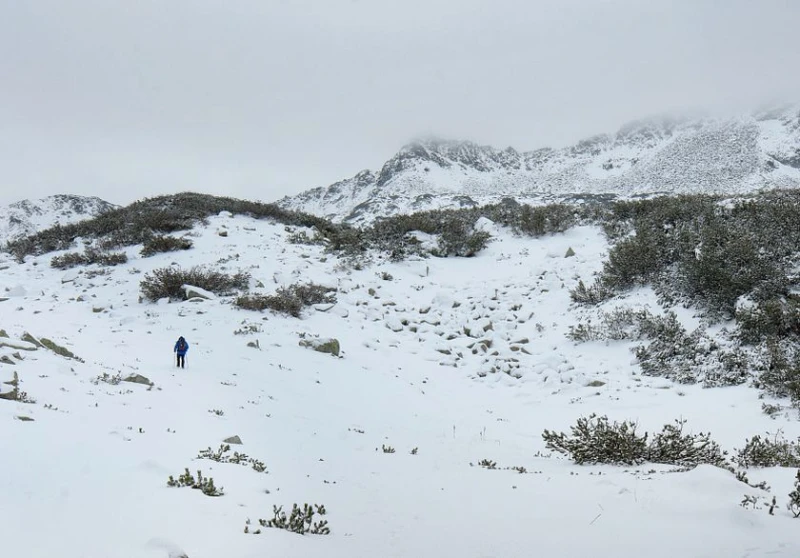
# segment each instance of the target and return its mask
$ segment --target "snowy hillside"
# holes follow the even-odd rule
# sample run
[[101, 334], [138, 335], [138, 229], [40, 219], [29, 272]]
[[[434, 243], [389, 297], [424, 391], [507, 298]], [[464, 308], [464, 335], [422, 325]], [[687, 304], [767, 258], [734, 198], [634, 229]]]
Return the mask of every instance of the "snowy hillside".
[[564, 148], [519, 152], [511, 148], [501, 150], [468, 142], [424, 140], [406, 145], [377, 172], [365, 171], [325, 188], [317, 188], [279, 201], [285, 207], [354, 223], [370, 223], [375, 217], [443, 207], [458, 207], [495, 203], [505, 195], [530, 203], [557, 200], [565, 196], [611, 194], [623, 197], [664, 192], [673, 193], [739, 193], [763, 189], [800, 187], [800, 107], [792, 106], [727, 120], [709, 118], [693, 119], [660, 118], [630, 123], [615, 133], [599, 135]]
[[[77, 558], [446, 557], [472, 558], [544, 556], [642, 558], [799, 556], [798, 521], [784, 507], [796, 472], [791, 468], [750, 469], [750, 482], [767, 481], [770, 493], [747, 485], [725, 470], [704, 464], [688, 471], [669, 465], [579, 466], [544, 447], [543, 429], [567, 431], [579, 417], [597, 413], [653, 431], [682, 417], [692, 432], [708, 432], [730, 453], [752, 436], [781, 429], [790, 440], [800, 436], [795, 414], [764, 415], [759, 391], [746, 385], [709, 389], [641, 375], [628, 341], [573, 343], [565, 334], [590, 311], [570, 303], [569, 289], [601, 268], [608, 247], [599, 227], [582, 226], [536, 239], [517, 236], [484, 220], [481, 224], [494, 238], [475, 258], [428, 258], [353, 267], [317, 246], [287, 242], [302, 229], [223, 213], [189, 232], [192, 249], [143, 258], [138, 245], [126, 249], [127, 264], [52, 270], [51, 254], [27, 257], [22, 264], [0, 253], [0, 394], [9, 392], [17, 375], [16, 400], [0, 400], [0, 528], [5, 556]], [[157, 268], [197, 265], [229, 273], [250, 272], [251, 292], [270, 294], [277, 288], [310, 281], [336, 288], [337, 303], [308, 308], [300, 318], [238, 309], [227, 295], [152, 303], [141, 300], [140, 281]], [[324, 504], [330, 535], [302, 535], [259, 525], [259, 519], [273, 519], [273, 505], [289, 511], [294, 503]], [[665, 140], [654, 131], [652, 151], [637, 140], [637, 152], [655, 169], [665, 148], [682, 154], [691, 131], [678, 125]], [[185, 470], [211, 477], [224, 494], [212, 498], [190, 488], [167, 486]], [[244, 442], [229, 449], [247, 454], [240, 465], [197, 457], [234, 435]], [[649, 287], [630, 291], [621, 304], [664, 312]], [[774, 515], [740, 506], [744, 494], [779, 498]], [[186, 369], [175, 368], [172, 344], [182, 334], [190, 344]], [[605, 139], [595, 159], [625, 160], [618, 139]], [[302, 345], [330, 338], [340, 341], [338, 358]], [[731, 176], [760, 163], [750, 146]], [[751, 121], [720, 132], [744, 140], [740, 133], [763, 129]], [[698, 322], [689, 310], [673, 309], [687, 325]], [[74, 355], [36, 346], [46, 338]], [[543, 167], [564, 153], [541, 154]], [[120, 381], [132, 374], [153, 385]], [[448, 173], [440, 160], [430, 172]], [[773, 172], [791, 176], [784, 164]], [[511, 155], [532, 162], [534, 155]]]
[[60, 194], [36, 200], [25, 200], [13, 203], [0, 209], [0, 244], [13, 239], [32, 234], [57, 224], [64, 225], [93, 217], [116, 206], [96, 197], [89, 197]]

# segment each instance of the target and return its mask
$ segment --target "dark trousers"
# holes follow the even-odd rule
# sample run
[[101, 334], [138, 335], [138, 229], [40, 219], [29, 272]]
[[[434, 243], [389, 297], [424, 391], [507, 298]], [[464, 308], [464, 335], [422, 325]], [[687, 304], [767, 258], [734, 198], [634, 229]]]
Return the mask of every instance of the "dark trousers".
[[185, 366], [185, 355], [183, 354], [177, 354], [177, 366], [184, 368]]

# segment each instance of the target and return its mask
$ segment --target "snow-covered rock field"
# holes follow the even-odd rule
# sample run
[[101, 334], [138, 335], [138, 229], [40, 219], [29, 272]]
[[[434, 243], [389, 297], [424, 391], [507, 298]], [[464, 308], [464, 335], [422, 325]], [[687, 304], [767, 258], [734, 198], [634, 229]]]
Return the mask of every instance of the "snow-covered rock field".
[[[635, 420], [647, 432], [682, 418], [689, 430], [708, 432], [730, 453], [754, 435], [781, 429], [789, 440], [800, 436], [796, 412], [766, 416], [757, 390], [747, 386], [705, 389], [641, 375], [628, 342], [573, 343], [565, 335], [586, 310], [572, 306], [568, 290], [600, 269], [608, 246], [599, 228], [577, 227], [563, 234], [532, 239], [493, 228], [493, 241], [476, 257], [379, 261], [358, 269], [312, 245], [290, 244], [286, 226], [227, 214], [191, 231], [194, 249], [142, 258], [137, 247], [127, 248], [128, 263], [106, 269], [92, 266], [63, 271], [50, 268], [51, 254], [18, 262], [0, 254], [0, 346], [0, 382], [15, 382], [27, 402], [0, 399], [0, 537], [4, 556], [77, 558], [446, 557], [793, 557], [800, 556], [799, 522], [784, 507], [796, 470], [775, 468], [748, 471], [751, 482], [767, 481], [769, 494], [738, 481], [730, 472], [706, 465], [681, 473], [671, 466], [579, 466], [545, 448], [542, 430], [568, 431], [578, 418], [595, 412], [615, 420]], [[337, 288], [337, 302], [306, 309], [300, 318], [241, 310], [226, 296], [194, 297], [188, 302], [142, 302], [138, 285], [149, 271], [172, 265], [251, 273], [251, 291], [269, 294], [279, 287], [308, 281]], [[294, 503], [324, 504], [330, 535], [302, 535], [259, 525], [259, 519], [272, 519], [274, 505], [289, 511]], [[197, 458], [235, 435], [244, 443], [231, 446], [267, 468]], [[211, 478], [224, 495], [209, 498], [200, 491], [166, 485], [186, 470]], [[746, 493], [778, 498], [775, 516], [739, 505]], [[639, 289], [622, 301], [657, 313], [663, 312], [650, 289]], [[175, 367], [173, 345], [181, 334], [191, 343], [185, 370]], [[339, 340], [339, 357], [312, 350], [316, 338]], [[74, 359], [35, 344], [45, 338], [74, 354]], [[139, 374], [153, 384], [120, 381]], [[496, 462], [496, 469], [478, 465], [482, 459]]]

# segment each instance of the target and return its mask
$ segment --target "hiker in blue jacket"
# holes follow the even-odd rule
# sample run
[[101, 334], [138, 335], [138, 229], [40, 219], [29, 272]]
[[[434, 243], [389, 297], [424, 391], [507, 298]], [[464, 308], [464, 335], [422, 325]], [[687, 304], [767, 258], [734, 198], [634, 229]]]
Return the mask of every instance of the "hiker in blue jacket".
[[185, 356], [189, 348], [189, 344], [182, 335], [177, 341], [174, 347], [174, 351], [177, 356], [177, 366], [184, 368], [185, 366]]

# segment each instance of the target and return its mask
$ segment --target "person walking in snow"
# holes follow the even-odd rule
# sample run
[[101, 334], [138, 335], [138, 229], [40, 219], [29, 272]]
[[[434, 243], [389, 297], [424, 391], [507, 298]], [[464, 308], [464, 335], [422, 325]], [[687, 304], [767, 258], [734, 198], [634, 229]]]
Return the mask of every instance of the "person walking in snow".
[[174, 351], [177, 356], [177, 366], [183, 368], [185, 367], [185, 356], [189, 348], [189, 344], [182, 335], [177, 341], [174, 347]]

